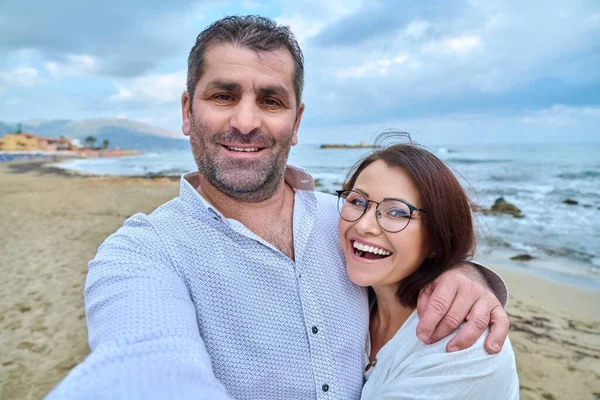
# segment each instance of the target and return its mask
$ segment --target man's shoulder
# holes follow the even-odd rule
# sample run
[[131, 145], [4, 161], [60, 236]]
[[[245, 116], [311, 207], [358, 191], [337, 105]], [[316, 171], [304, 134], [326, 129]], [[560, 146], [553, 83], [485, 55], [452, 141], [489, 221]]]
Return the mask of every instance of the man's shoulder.
[[314, 191], [315, 195], [316, 196], [318, 201], [322, 202], [324, 204], [331, 205], [335, 205], [338, 197], [330, 193]]
[[121, 227], [112, 235], [106, 240], [109, 240], [114, 237], [128, 237], [132, 239], [142, 240], [145, 243], [149, 244], [153, 241], [163, 241], [176, 234], [182, 227], [190, 225], [189, 221], [196, 221], [196, 225], [200, 222], [206, 219], [201, 215], [205, 210], [200, 210], [185, 203], [178, 196], [164, 203], [148, 214], [139, 212], [127, 218]]

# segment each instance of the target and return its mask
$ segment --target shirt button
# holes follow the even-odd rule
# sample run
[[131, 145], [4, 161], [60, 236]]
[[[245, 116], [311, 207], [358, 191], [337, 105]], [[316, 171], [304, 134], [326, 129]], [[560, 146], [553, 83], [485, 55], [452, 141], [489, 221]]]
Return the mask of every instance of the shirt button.
[[317, 334], [318, 332], [318, 328], [315, 326], [312, 327], [312, 332], [313, 334]]
[[327, 392], [329, 390], [329, 386], [326, 384], [325, 383], [322, 387], [323, 392]]

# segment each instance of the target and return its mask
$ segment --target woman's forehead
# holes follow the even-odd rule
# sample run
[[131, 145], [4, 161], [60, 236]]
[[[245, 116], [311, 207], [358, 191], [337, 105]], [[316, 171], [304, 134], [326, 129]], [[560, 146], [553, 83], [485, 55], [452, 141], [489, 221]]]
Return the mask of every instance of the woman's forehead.
[[419, 192], [411, 176], [405, 169], [398, 167], [391, 167], [381, 160], [377, 160], [372, 163], [363, 169], [358, 176], [354, 185], [354, 189], [363, 193], [371, 199], [376, 200], [386, 198], [400, 198], [417, 203], [420, 199]]

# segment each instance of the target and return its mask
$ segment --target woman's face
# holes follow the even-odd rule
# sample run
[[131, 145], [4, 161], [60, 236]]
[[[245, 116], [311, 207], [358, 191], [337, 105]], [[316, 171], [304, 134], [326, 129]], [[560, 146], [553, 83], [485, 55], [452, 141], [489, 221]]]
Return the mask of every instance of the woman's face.
[[[376, 204], [369, 202], [369, 208], [361, 218], [352, 223], [339, 218], [339, 230], [340, 240], [346, 261], [347, 273], [351, 281], [360, 286], [381, 286], [394, 285], [415, 271], [430, 252], [425, 236], [421, 213], [417, 211], [413, 212], [412, 218], [406, 227], [401, 232], [391, 233], [383, 230], [376, 219]], [[367, 199], [379, 202], [386, 198], [402, 199], [420, 209], [422, 204], [419, 193], [412, 179], [404, 169], [388, 167], [383, 161], [377, 160], [367, 167], [359, 174], [353, 189], [363, 193]], [[378, 249], [382, 249], [384, 254], [373, 254], [370, 250], [381, 253]], [[364, 248], [371, 245], [374, 249]]]

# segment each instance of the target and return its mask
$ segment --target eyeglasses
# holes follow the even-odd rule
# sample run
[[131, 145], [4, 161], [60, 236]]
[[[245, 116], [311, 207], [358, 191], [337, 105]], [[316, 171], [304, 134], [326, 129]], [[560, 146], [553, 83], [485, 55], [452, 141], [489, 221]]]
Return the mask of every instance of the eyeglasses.
[[349, 222], [354, 222], [358, 220], [365, 214], [369, 207], [369, 203], [373, 203], [377, 205], [376, 210], [376, 219], [383, 230], [392, 233], [396, 233], [405, 229], [408, 225], [415, 211], [426, 212], [425, 210], [416, 207], [401, 199], [386, 198], [380, 202], [369, 200], [360, 192], [352, 190], [337, 191], [338, 197], [338, 211], [342, 219]]

